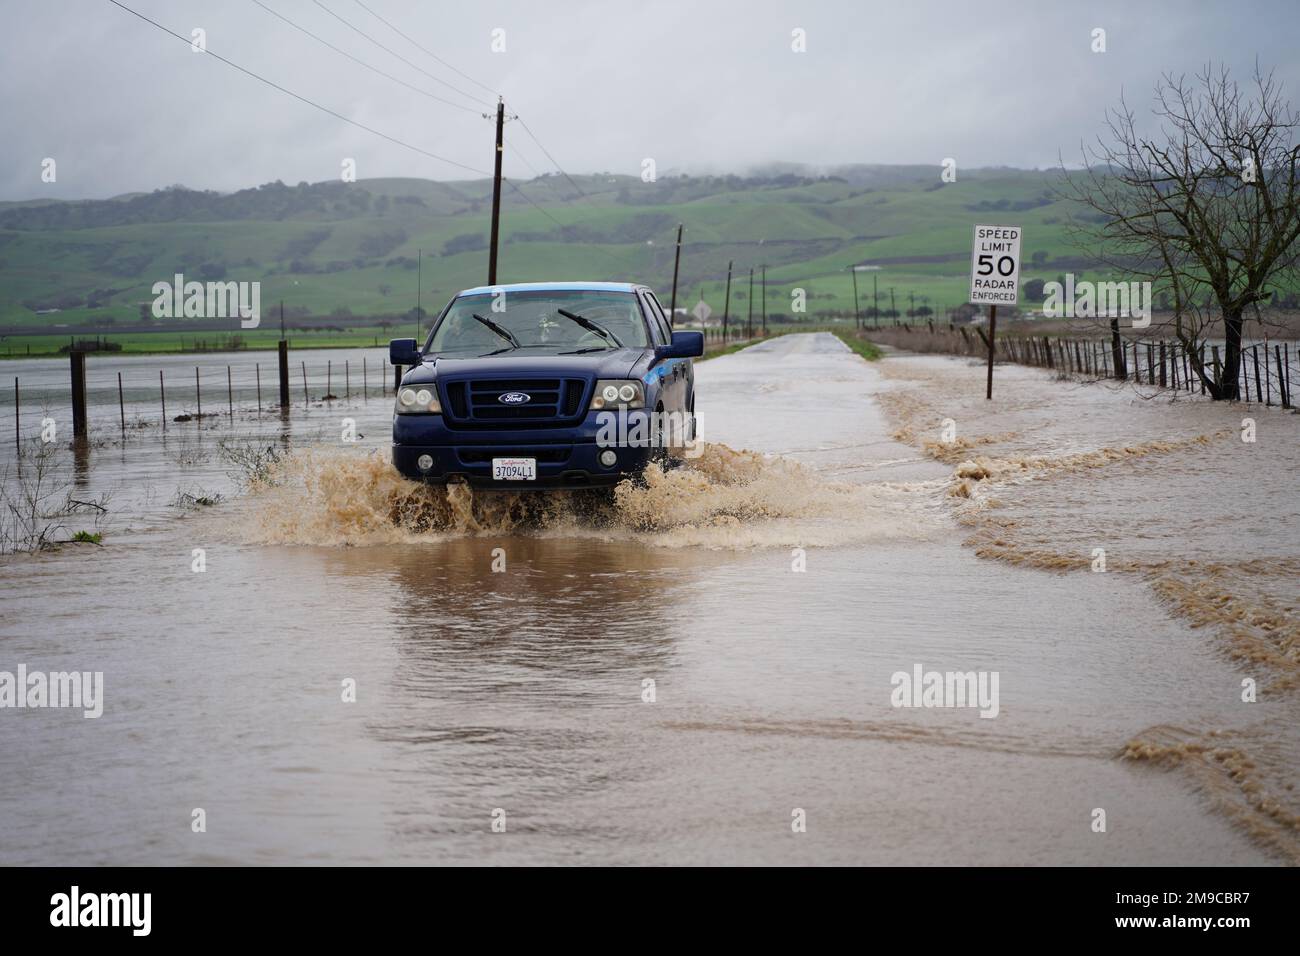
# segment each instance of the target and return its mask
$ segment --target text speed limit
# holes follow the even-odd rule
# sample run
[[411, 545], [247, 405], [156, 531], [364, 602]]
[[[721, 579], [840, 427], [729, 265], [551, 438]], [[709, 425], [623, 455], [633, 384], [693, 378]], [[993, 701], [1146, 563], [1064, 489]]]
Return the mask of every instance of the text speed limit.
[[974, 304], [1013, 305], [1018, 303], [1018, 279], [1020, 259], [1021, 227], [994, 225], [975, 225], [974, 230], [971, 276], [970, 302]]

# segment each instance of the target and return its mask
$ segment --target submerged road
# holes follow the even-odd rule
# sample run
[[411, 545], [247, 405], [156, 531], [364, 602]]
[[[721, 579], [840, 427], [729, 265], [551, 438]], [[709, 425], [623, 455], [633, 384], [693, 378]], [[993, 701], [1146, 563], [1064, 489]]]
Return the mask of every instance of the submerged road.
[[[878, 398], [898, 386], [873, 365], [821, 334], [785, 336], [698, 366], [698, 414], [707, 441], [790, 458], [803, 469], [771, 465], [742, 483], [721, 463], [706, 482], [688, 474], [641, 503], [663, 517], [651, 531], [561, 521], [529, 533], [446, 534], [374, 547], [252, 541], [228, 530], [257, 510], [246, 499], [108, 539], [105, 548], [1, 560], [5, 595], [0, 667], [104, 672], [104, 716], [53, 710], [0, 711], [0, 863], [300, 863], [1223, 864], [1269, 860], [1181, 777], [1116, 759], [1123, 742], [1150, 725], [1204, 719], [1205, 699], [1188, 689], [1236, 682], [1231, 667], [1159, 607], [1139, 581], [1112, 574], [1063, 576], [981, 559], [965, 546], [946, 491], [953, 469], [893, 439]], [[983, 673], [984, 707], [896, 707], [895, 673]], [[382, 445], [385, 409], [377, 402], [361, 425], [370, 445]], [[1093, 831], [1094, 809], [1105, 808], [1108, 832]], [[207, 570], [193, 572], [192, 549], [204, 548]], [[206, 832], [192, 831], [194, 809], [204, 810]]]

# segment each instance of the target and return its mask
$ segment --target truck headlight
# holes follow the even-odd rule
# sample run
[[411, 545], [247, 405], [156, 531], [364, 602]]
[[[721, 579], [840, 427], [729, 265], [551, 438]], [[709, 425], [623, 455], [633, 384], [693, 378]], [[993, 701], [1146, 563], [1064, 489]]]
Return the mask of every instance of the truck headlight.
[[395, 412], [399, 414], [441, 414], [440, 403], [435, 390], [421, 386], [400, 388], [397, 395], [395, 407]]
[[630, 409], [643, 408], [645, 403], [643, 384], [636, 380], [601, 380], [597, 382], [589, 409], [596, 410], [620, 407]]

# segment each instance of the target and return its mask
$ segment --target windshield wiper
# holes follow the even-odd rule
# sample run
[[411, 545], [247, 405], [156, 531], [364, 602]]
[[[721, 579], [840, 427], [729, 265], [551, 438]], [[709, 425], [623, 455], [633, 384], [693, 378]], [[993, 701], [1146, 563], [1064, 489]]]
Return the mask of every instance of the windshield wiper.
[[560, 355], [577, 355], [600, 351], [604, 351], [611, 350], [614, 346], [606, 345], [579, 349], [574, 351], [562, 352], [556, 353]]
[[556, 310], [561, 315], [573, 321], [583, 327], [622, 348], [623, 344], [611, 332], [598, 325], [591, 320], [562, 308]]
[[471, 313], [472, 317], [488, 328], [494, 333], [508, 341], [513, 348], [517, 349], [521, 346], [511, 332], [493, 321], [475, 313]]

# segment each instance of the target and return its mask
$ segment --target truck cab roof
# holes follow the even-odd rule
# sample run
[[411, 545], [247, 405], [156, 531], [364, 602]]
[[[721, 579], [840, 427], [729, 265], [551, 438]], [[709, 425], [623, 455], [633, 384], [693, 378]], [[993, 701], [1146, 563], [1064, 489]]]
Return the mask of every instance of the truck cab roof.
[[500, 291], [511, 292], [575, 291], [598, 292], [617, 292], [630, 293], [649, 288], [640, 283], [585, 281], [564, 281], [560, 282], [542, 282], [503, 284], [470, 288], [458, 293], [456, 297], [493, 294]]

